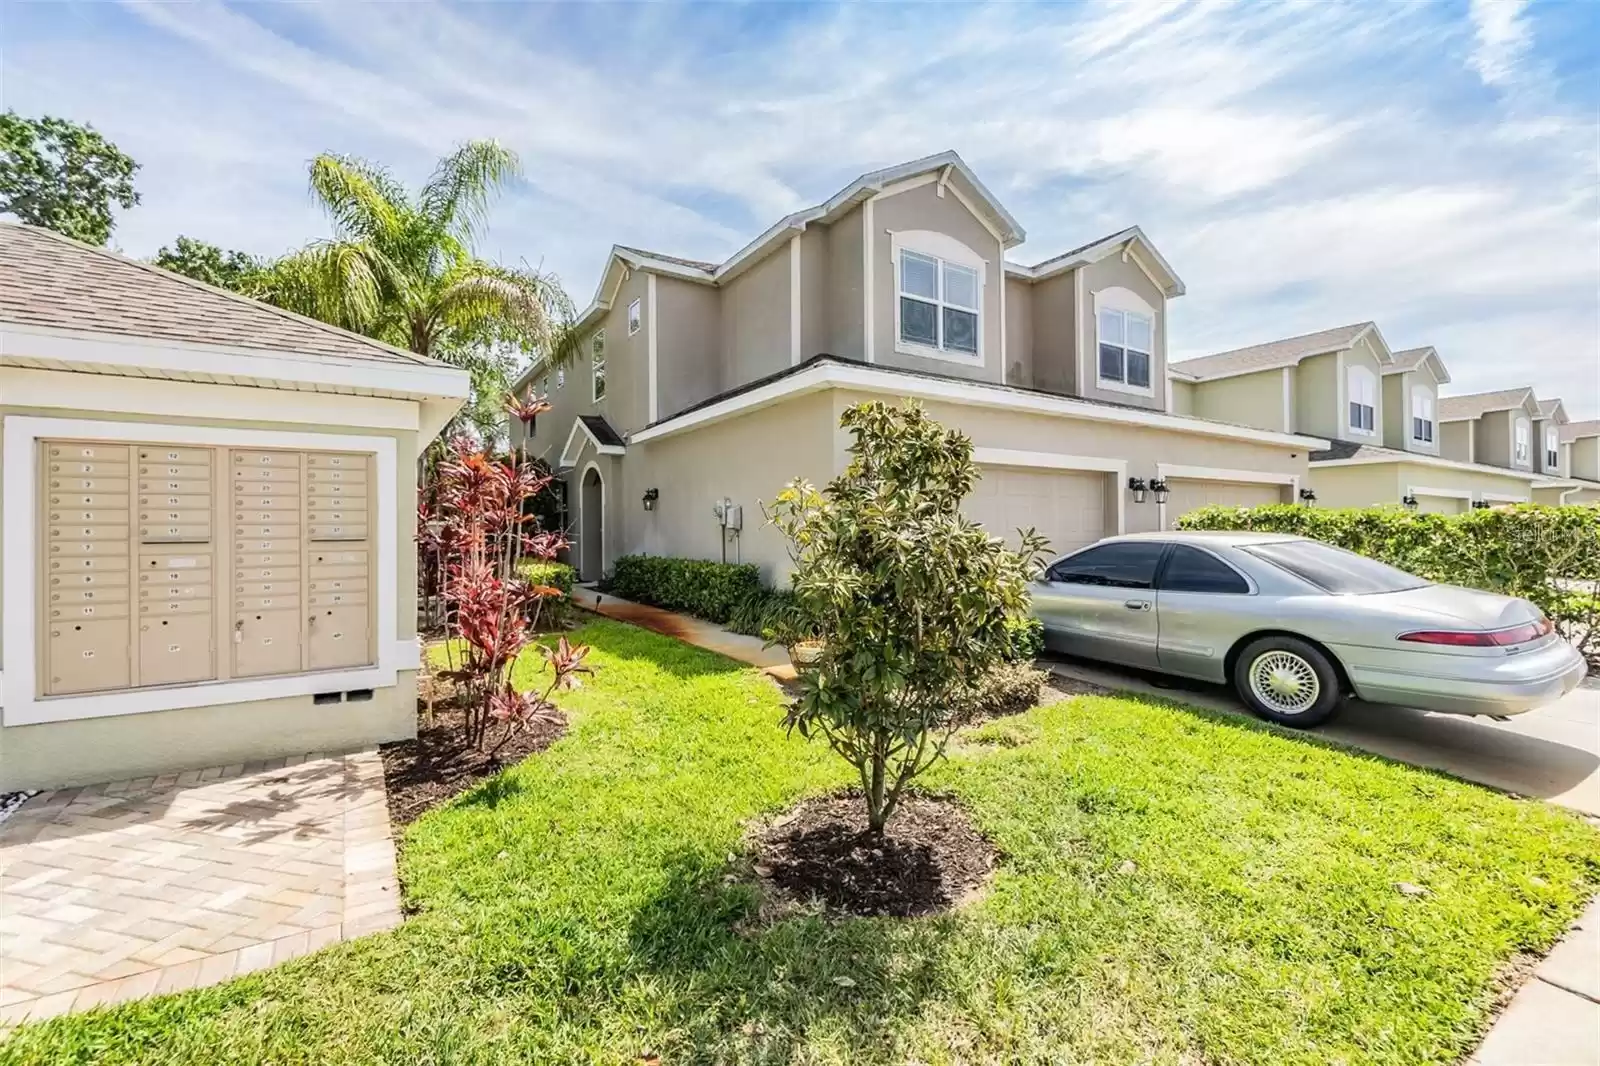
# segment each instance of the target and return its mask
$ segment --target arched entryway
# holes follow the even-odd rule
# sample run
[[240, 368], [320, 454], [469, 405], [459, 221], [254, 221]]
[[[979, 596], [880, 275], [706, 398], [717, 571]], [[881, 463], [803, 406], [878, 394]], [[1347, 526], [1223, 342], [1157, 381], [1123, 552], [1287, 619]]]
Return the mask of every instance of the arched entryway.
[[603, 479], [597, 466], [590, 464], [582, 475], [579, 496], [579, 576], [582, 581], [597, 581], [603, 575], [604, 499]]

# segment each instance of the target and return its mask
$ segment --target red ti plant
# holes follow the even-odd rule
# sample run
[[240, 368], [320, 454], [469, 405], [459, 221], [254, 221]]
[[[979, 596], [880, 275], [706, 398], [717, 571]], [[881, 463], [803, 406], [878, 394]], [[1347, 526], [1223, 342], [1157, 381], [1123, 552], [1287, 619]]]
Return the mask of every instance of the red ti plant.
[[506, 730], [491, 752], [537, 717], [552, 710], [547, 697], [558, 688], [569, 687], [583, 667], [588, 648], [573, 648], [563, 639], [558, 651], [544, 655], [554, 675], [542, 696], [519, 694], [512, 685], [512, 669], [520, 654], [533, 642], [543, 601], [561, 594], [556, 589], [532, 584], [518, 573], [523, 559], [549, 560], [567, 543], [561, 534], [538, 530], [536, 517], [527, 514], [526, 501], [549, 487], [552, 477], [527, 463], [490, 459], [465, 437], [451, 440], [430, 489], [432, 498], [419, 501], [419, 549], [439, 594], [447, 637], [448, 667], [439, 675], [455, 683], [464, 698], [466, 741], [482, 749], [492, 722], [501, 722]]

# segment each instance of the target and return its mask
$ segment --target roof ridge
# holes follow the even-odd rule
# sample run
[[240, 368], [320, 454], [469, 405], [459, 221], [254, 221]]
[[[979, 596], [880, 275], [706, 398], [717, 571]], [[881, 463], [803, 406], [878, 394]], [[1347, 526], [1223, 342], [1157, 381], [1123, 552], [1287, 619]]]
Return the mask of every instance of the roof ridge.
[[1236, 347], [1178, 361], [1172, 365], [1181, 366], [1187, 363], [1194, 363], [1204, 360], [1231, 355], [1255, 349], [1307, 339], [1324, 334], [1331, 334], [1346, 330], [1362, 331], [1375, 325], [1371, 320], [1363, 321], [1326, 328]]
[[349, 338], [353, 338], [391, 354], [399, 355], [418, 365], [449, 365], [441, 361], [314, 318], [296, 313], [264, 301], [206, 283], [177, 272], [66, 236], [50, 229], [25, 223], [0, 220], [0, 224], [42, 235], [67, 245], [91, 252], [120, 265], [131, 266], [163, 278], [171, 279], [191, 287], [266, 311], [280, 317]]

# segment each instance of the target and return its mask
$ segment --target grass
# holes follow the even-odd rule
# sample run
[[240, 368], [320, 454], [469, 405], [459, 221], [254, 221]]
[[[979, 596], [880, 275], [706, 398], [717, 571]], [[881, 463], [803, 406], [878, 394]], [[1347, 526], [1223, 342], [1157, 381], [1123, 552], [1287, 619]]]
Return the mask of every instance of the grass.
[[[960, 796], [1007, 857], [987, 898], [956, 915], [915, 921], [796, 918], [751, 931], [752, 892], [727, 874], [746, 819], [847, 780], [827, 752], [782, 735], [778, 694], [759, 674], [662, 636], [601, 620], [576, 635], [595, 646], [596, 677], [563, 699], [574, 728], [556, 746], [415, 823], [405, 834], [400, 873], [417, 914], [402, 927], [222, 986], [22, 1028], [0, 1047], [1, 1063], [637, 1063], [655, 1053], [666, 1063], [1446, 1063], [1458, 1060], [1484, 1031], [1501, 967], [1520, 953], [1547, 949], [1600, 881], [1600, 834], [1564, 812], [1221, 715], [1127, 698], [1078, 696], [979, 729], [928, 784]], [[1402, 895], [1399, 882], [1424, 886], [1426, 896]]]

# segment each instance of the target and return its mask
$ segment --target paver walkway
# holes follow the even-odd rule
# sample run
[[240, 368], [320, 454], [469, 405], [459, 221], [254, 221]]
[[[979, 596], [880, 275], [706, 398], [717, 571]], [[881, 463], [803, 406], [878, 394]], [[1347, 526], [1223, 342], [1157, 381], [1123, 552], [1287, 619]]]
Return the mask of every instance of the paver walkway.
[[310, 755], [43, 793], [29, 801], [0, 827], [0, 1027], [156, 994], [214, 984], [399, 922], [399, 898], [380, 756], [371, 750], [351, 755]]

